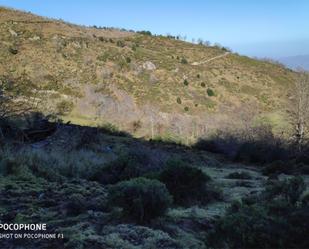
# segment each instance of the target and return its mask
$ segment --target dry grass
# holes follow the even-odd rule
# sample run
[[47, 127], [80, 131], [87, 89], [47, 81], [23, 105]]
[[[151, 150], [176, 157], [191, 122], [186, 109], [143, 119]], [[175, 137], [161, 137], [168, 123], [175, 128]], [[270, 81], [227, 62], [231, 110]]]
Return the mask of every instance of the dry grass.
[[[188, 135], [192, 131], [176, 133], [173, 126], [181, 124], [181, 131], [188, 130], [187, 118], [203, 126], [219, 126], [216, 120], [239, 120], [234, 111], [249, 103], [256, 103], [257, 113], [270, 114], [279, 110], [285, 112], [289, 103], [288, 97], [292, 86], [295, 73], [278, 65], [263, 61], [259, 61], [235, 54], [225, 56], [201, 65], [193, 66], [192, 63], [206, 60], [225, 53], [222, 49], [215, 47], [207, 47], [159, 36], [149, 36], [112, 29], [101, 29], [78, 26], [58, 20], [48, 19], [22, 12], [1, 8], [0, 25], [0, 33], [1, 37], [0, 52], [2, 59], [0, 63], [0, 75], [16, 78], [24, 73], [39, 88], [55, 91], [51, 97], [42, 96], [50, 110], [62, 97], [75, 103], [74, 114], [79, 119], [71, 118], [75, 122], [88, 124], [89, 115], [99, 123], [110, 118], [112, 113], [113, 122], [120, 123], [127, 131], [133, 121], [144, 120], [145, 127], [149, 126], [151, 113], [155, 113], [155, 120], [164, 126], [166, 132]], [[91, 101], [86, 93], [89, 86], [100, 90], [100, 95], [92, 94]], [[155, 65], [156, 70], [145, 70], [142, 65], [149, 60]], [[217, 94], [210, 97], [207, 93], [209, 87]], [[10, 52], [11, 47], [17, 50], [16, 55]], [[177, 104], [177, 98], [181, 98], [181, 104]], [[183, 84], [184, 79], [188, 81], [188, 85]], [[187, 64], [181, 62], [186, 58]], [[141, 136], [148, 136], [147, 132]]]

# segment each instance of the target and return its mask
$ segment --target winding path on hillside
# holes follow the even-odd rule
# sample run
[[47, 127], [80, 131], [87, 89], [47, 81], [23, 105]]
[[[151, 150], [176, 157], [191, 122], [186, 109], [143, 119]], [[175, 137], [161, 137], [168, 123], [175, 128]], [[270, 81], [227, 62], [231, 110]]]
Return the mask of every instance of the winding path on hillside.
[[225, 52], [224, 54], [216, 56], [212, 58], [208, 59], [198, 62], [193, 62], [191, 65], [197, 66], [195, 65], [201, 65], [212, 61], [226, 56], [230, 54], [232, 52]]

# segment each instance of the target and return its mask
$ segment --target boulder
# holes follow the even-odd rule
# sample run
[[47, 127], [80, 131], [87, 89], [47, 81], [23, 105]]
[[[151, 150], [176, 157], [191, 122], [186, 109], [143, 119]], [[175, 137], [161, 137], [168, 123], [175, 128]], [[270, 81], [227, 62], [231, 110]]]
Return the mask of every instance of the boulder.
[[14, 30], [10, 29], [9, 28], [9, 32], [12, 36], [17, 37], [18, 35]]
[[147, 62], [143, 63], [142, 68], [143, 66], [143, 69], [151, 71], [154, 70], [156, 70], [156, 66], [150, 61], [145, 61]]

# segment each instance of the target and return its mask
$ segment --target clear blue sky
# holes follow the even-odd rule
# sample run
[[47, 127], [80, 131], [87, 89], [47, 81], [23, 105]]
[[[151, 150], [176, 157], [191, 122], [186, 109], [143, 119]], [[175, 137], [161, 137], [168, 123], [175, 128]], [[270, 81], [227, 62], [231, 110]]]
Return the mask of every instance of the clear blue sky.
[[176, 34], [186, 35], [190, 41], [193, 38], [201, 38], [227, 46], [242, 54], [263, 57], [281, 57], [302, 54], [309, 54], [309, 0], [113, 0], [109, 1], [99, 0], [0, 0], [0, 5], [11, 7], [32, 12], [40, 15], [57, 18], [79, 24], [118, 27], [137, 30], [148, 30], [158, 34]]

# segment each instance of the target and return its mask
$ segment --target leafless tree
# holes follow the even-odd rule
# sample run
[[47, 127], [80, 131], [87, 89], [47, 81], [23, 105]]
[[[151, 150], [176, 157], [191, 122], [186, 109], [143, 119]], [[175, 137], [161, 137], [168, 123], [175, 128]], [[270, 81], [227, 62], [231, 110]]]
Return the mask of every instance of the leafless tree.
[[308, 73], [304, 71], [300, 71], [299, 77], [297, 79], [295, 85], [295, 109], [294, 113], [295, 119], [294, 117], [295, 135], [296, 141], [298, 145], [300, 151], [301, 151], [305, 136], [305, 133], [308, 128], [309, 110], [308, 111], [309, 105], [309, 75]]
[[27, 80], [23, 78], [17, 79], [11, 79], [3, 76], [0, 80], [0, 138], [3, 138], [3, 132], [1, 123], [2, 123], [11, 118], [19, 116], [20, 117], [25, 115], [36, 110], [39, 103], [36, 97], [36, 93], [33, 93], [31, 85]]

